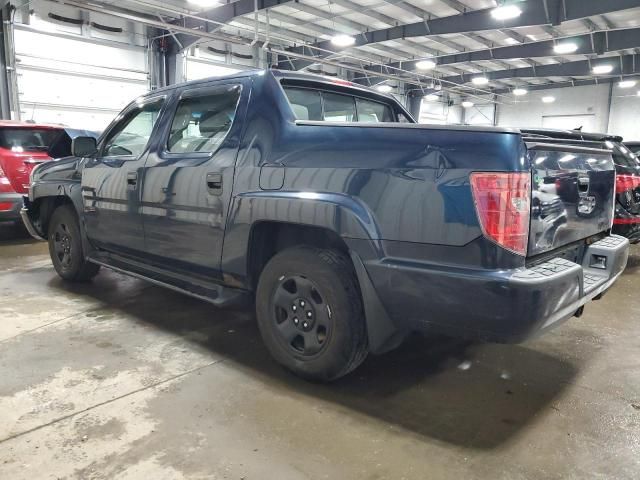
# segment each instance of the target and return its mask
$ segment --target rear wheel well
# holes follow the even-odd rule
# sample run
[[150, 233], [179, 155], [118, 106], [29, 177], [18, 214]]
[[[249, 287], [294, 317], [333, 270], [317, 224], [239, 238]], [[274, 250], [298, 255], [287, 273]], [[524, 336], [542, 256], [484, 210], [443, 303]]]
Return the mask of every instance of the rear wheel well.
[[40, 232], [42, 237], [46, 239], [47, 237], [50, 219], [55, 209], [62, 205], [69, 204], [73, 206], [73, 202], [69, 197], [60, 195], [58, 196], [49, 196], [39, 198], [32, 202], [30, 216], [32, 222], [35, 228]]
[[348, 247], [342, 238], [334, 232], [325, 228], [312, 226], [279, 222], [260, 222], [253, 226], [250, 236], [248, 252], [248, 287], [255, 291], [261, 273], [268, 261], [277, 253], [287, 248], [300, 245], [307, 245], [325, 249], [337, 250], [348, 255]]

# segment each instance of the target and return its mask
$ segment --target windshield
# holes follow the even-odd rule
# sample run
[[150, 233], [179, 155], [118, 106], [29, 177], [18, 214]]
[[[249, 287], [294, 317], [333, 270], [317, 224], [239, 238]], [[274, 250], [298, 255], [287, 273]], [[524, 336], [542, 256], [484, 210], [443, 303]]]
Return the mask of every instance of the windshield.
[[0, 129], [0, 147], [11, 150], [15, 152], [32, 151], [47, 151], [51, 145], [58, 137], [62, 131], [61, 129], [47, 128], [35, 128], [24, 127], [20, 128], [4, 128]]

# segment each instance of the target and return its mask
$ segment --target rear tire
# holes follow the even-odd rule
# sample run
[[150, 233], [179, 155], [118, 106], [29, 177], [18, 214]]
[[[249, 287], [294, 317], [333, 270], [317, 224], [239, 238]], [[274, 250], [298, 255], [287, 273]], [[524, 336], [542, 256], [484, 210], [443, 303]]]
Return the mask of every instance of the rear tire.
[[256, 308], [258, 323], [263, 340], [276, 361], [297, 375], [310, 380], [329, 381], [342, 377], [360, 365], [368, 353], [366, 325], [359, 287], [352, 264], [344, 254], [334, 250], [327, 250], [306, 246], [300, 246], [287, 249], [275, 255], [266, 265], [259, 279], [256, 297]]
[[63, 205], [55, 209], [49, 222], [48, 235], [49, 250], [53, 265], [59, 276], [65, 280], [73, 282], [84, 282], [90, 280], [98, 273], [100, 266], [87, 261], [85, 257], [78, 218], [75, 211], [71, 205]]

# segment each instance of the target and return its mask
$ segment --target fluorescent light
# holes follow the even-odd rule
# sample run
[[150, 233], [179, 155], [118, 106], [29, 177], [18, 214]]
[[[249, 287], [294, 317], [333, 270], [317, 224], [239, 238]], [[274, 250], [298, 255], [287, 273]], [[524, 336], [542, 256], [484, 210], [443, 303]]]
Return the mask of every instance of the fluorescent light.
[[470, 101], [463, 101], [461, 104], [461, 106], [465, 108], [469, 108], [474, 106], [474, 103]]
[[640, 96], [640, 90], [637, 92], [637, 96]]
[[618, 87], [623, 88], [630, 88], [635, 86], [637, 82], [634, 80], [623, 80], [618, 83]]
[[578, 46], [576, 43], [570, 42], [566, 42], [562, 43], [559, 43], [555, 45], [553, 49], [555, 53], [560, 54], [567, 54], [572, 53], [578, 50]]
[[201, 7], [205, 8], [206, 7], [211, 7], [216, 5], [220, 5], [218, 0], [188, 0], [188, 3]]
[[346, 47], [351, 46], [355, 44], [355, 38], [349, 35], [343, 34], [339, 34], [334, 36], [331, 38], [331, 43], [337, 46], [342, 47]]
[[574, 155], [568, 154], [566, 155], [565, 155], [558, 160], [561, 162], [565, 162], [570, 161], [575, 159], [577, 157]]
[[417, 69], [423, 70], [427, 70], [432, 69], [436, 67], [436, 63], [434, 61], [430, 60], [423, 60], [416, 62], [416, 64], [415, 65]]
[[551, 103], [555, 102], [555, 97], [551, 96], [545, 96], [541, 99], [543, 103]]
[[513, 95], [518, 96], [526, 95], [528, 92], [529, 91], [523, 88], [516, 88], [512, 91]]
[[424, 97], [427, 101], [435, 101], [439, 100], [440, 97], [438, 95], [434, 94], [429, 94]]
[[613, 70], [613, 66], [609, 64], [600, 64], [602, 65], [597, 65], [592, 68], [592, 72], [595, 74], [605, 74], [609, 73]]
[[393, 88], [391, 86], [383, 84], [384, 85], [378, 85], [376, 88], [376, 90], [383, 93], [387, 93], [391, 92]]
[[489, 79], [487, 77], [483, 76], [472, 77], [472, 83], [476, 85], [485, 85], [489, 83]]
[[515, 5], [505, 5], [495, 8], [491, 11], [491, 15], [494, 19], [499, 20], [505, 20], [515, 18], [521, 15], [522, 11], [520, 8]]

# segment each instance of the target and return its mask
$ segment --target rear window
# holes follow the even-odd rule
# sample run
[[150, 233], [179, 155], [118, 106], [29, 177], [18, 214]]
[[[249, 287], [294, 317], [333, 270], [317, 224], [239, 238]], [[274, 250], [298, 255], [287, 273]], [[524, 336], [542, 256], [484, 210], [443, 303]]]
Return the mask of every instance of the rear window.
[[47, 151], [52, 144], [60, 135], [63, 130], [56, 129], [20, 128], [2, 128], [0, 131], [0, 147], [18, 152], [27, 151]]
[[395, 119], [393, 109], [387, 104], [346, 94], [322, 91], [309, 88], [302, 88], [285, 86], [284, 90], [294, 114], [298, 120], [304, 120], [334, 122], [350, 122], [369, 123], [409, 121], [401, 112]]

